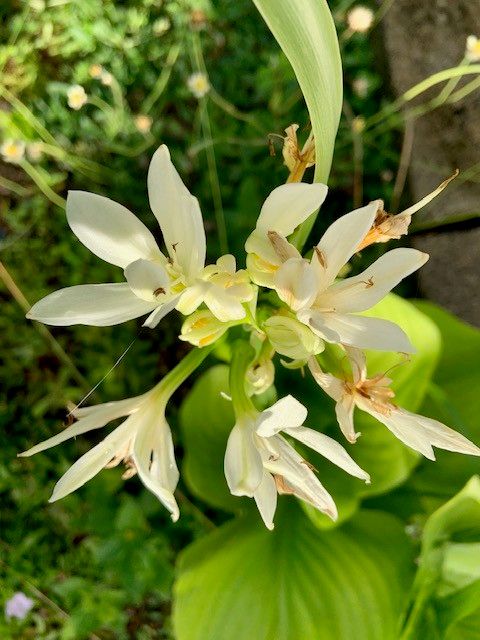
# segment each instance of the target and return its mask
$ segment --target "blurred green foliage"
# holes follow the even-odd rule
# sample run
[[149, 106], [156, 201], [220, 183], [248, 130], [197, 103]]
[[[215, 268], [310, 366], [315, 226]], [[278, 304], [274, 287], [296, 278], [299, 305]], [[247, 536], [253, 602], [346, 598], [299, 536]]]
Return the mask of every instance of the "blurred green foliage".
[[[27, 165], [0, 164], [0, 260], [30, 303], [57, 288], [81, 283], [115, 281], [119, 271], [91, 255], [70, 233], [59, 198], [71, 187], [103, 193], [131, 208], [156, 232], [148, 207], [145, 176], [150, 156], [159, 143], [166, 143], [189, 189], [201, 199], [211, 256], [218, 254], [217, 218], [223, 209], [231, 250], [238, 254], [266, 195], [286, 178], [278, 136], [291, 122], [299, 122], [301, 137], [309, 135], [306, 111], [292, 70], [249, 0], [127, 0], [123, 2], [88, 0], [7, 0], [0, 5], [0, 141], [19, 138], [27, 143]], [[0, 362], [0, 500], [0, 605], [20, 589], [37, 602], [25, 622], [0, 620], [0, 638], [52, 640], [171, 638], [171, 594], [176, 556], [193, 540], [224, 522], [228, 514], [213, 507], [231, 507], [223, 485], [210, 500], [195, 485], [195, 469], [188, 448], [198, 448], [199, 432], [189, 426], [188, 414], [197, 413], [194, 391], [180, 410], [181, 431], [172, 415], [178, 460], [186, 449], [184, 472], [178, 495], [183, 518], [174, 526], [158, 502], [133, 479], [124, 484], [117, 469], [102, 473], [76, 494], [52, 505], [46, 504], [55, 480], [92, 444], [85, 437], [31, 459], [16, 460], [16, 454], [62, 427], [68, 403], [79, 401], [105, 374], [129, 345], [129, 351], [90, 399], [100, 401], [131, 396], [150, 388], [180, 357], [185, 347], [174, 340], [181, 320], [174, 317], [154, 331], [140, 330], [137, 322], [109, 328], [78, 327], [53, 329], [54, 337], [79, 371], [53, 352], [51, 343], [29, 322], [5, 282], [0, 285], [2, 347]], [[332, 219], [353, 207], [355, 165], [352, 125], [355, 116], [372, 117], [387, 100], [377, 59], [380, 45], [375, 31], [341, 38], [346, 100], [330, 182], [331, 192], [314, 231], [318, 234]], [[401, 514], [405, 522], [424, 522], [429, 513], [461, 487], [448, 479], [439, 499], [433, 493], [430, 463], [422, 463], [406, 484], [383, 496], [346, 495], [350, 517], [362, 505]], [[361, 164], [365, 200], [380, 198], [391, 201], [394, 173], [398, 163], [399, 129], [388, 127], [365, 145]], [[426, 412], [455, 424], [455, 416], [463, 412], [462, 390], [473, 383], [450, 389], [451, 356], [444, 350], [432, 382], [436, 334], [425, 342], [428, 364], [422, 365]], [[206, 69], [213, 90], [198, 101], [186, 87], [189, 74]], [[465, 332], [464, 326], [422, 306], [439, 329], [448, 348], [450, 331]], [[84, 87], [90, 101], [77, 111], [67, 107], [67, 91], [75, 83]], [[388, 488], [403, 482], [418, 461], [408, 458], [403, 447], [394, 457], [402, 472]], [[345, 10], [353, 3], [337, 0], [331, 3], [340, 33], [345, 33]], [[322, 418], [324, 406], [312, 389], [301, 385], [313, 404], [311, 415]], [[222, 386], [218, 368], [197, 384]], [[140, 114], [152, 118], [151, 130], [140, 132], [136, 119]], [[108, 84], [91, 76], [92, 65], [101, 65]], [[457, 457], [441, 456], [442, 465], [461, 465]], [[40, 142], [41, 157], [32, 157], [30, 144]], [[478, 440], [478, 424], [470, 426], [468, 436]], [[181, 563], [184, 568], [199, 551], [196, 547]], [[311, 520], [305, 520], [310, 544], [314, 537]], [[243, 524], [234, 522], [226, 532], [212, 534], [226, 536]], [[203, 451], [206, 460], [223, 446], [214, 441], [215, 452]], [[334, 495], [337, 479], [326, 470]], [[464, 482], [475, 469], [470, 464], [461, 478]], [[400, 524], [389, 524], [401, 538]], [[260, 543], [271, 545], [262, 531]], [[468, 397], [472, 412], [476, 399]], [[212, 465], [212, 476], [222, 470]]]

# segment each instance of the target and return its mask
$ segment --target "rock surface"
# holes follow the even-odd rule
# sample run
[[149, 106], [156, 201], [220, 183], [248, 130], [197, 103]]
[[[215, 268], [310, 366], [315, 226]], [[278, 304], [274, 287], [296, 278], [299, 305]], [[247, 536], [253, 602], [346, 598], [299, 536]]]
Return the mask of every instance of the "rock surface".
[[[460, 175], [437, 200], [419, 214], [415, 221], [421, 223], [447, 220], [460, 215], [480, 212], [480, 89], [460, 102], [444, 106], [416, 120], [409, 175], [409, 182], [413, 198], [418, 200], [457, 168], [461, 171]], [[384, 44], [389, 64], [390, 77], [394, 93], [400, 95], [412, 86], [438, 71], [457, 65], [463, 58], [467, 35], [472, 34], [480, 35], [480, 0], [394, 0], [383, 21]], [[423, 294], [472, 323], [480, 327], [480, 230], [471, 220], [465, 228], [440, 227], [433, 232], [415, 236], [413, 242], [416, 247], [430, 253], [431, 259], [420, 273], [420, 286]], [[465, 180], [465, 172], [478, 163], [478, 171], [473, 180]], [[442, 89], [440, 85], [427, 96], [435, 96]], [[467, 81], [462, 80], [458, 88], [476, 76], [470, 76]]]

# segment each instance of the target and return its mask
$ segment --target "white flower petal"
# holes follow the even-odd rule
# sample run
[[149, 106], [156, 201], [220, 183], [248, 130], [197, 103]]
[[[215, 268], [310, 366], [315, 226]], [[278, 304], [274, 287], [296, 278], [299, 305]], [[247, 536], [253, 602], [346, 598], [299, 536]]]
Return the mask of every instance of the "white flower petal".
[[294, 429], [303, 425], [307, 417], [307, 409], [297, 400], [292, 395], [287, 395], [262, 412], [259, 417], [256, 424], [256, 430], [257, 434], [263, 437], [269, 437], [287, 428]]
[[278, 435], [269, 439], [269, 445], [277, 450], [277, 456], [272, 455], [265, 462], [265, 468], [273, 474], [281, 478], [287, 490], [326, 514], [334, 520], [338, 517], [337, 510], [334, 501], [313, 472], [294, 448]]
[[357, 250], [360, 243], [368, 232], [374, 221], [379, 205], [379, 201], [374, 201], [366, 206], [348, 213], [337, 220], [327, 229], [317, 246], [318, 253], [314, 252], [312, 263], [317, 267], [320, 287], [321, 291], [333, 283], [340, 270], [350, 259]]
[[126, 267], [124, 271], [125, 277], [131, 289], [138, 297], [151, 302], [157, 302], [158, 296], [162, 296], [169, 292], [170, 283], [170, 279], [164, 267], [160, 264], [144, 259], [140, 259], [133, 262]]
[[233, 428], [228, 439], [225, 456], [224, 467], [225, 476], [230, 490], [233, 495], [241, 496], [244, 495], [252, 497], [263, 479], [263, 470], [262, 459], [258, 451], [254, 441], [254, 435], [253, 424], [237, 423]]
[[228, 292], [228, 290], [216, 285], [211, 284], [205, 295], [204, 301], [207, 306], [215, 317], [222, 322], [229, 322], [243, 319], [246, 315], [246, 311], [239, 300]]
[[296, 311], [304, 307], [308, 307], [315, 299], [317, 292], [317, 282], [314, 270], [309, 262], [301, 258], [292, 258], [288, 260], [279, 268], [274, 277], [274, 285], [280, 299], [286, 303], [292, 310]]
[[145, 410], [134, 415], [138, 431], [134, 442], [133, 453], [133, 459], [140, 478], [143, 483], [162, 503], [170, 511], [173, 522], [177, 521], [179, 517], [179, 509], [173, 493], [178, 483], [179, 474], [175, 459], [173, 443], [170, 429], [163, 414], [159, 412], [159, 408], [154, 401], [145, 405]]
[[365, 381], [367, 377], [366, 355], [362, 350], [351, 347], [344, 347], [346, 353], [348, 357], [352, 371], [353, 382], [356, 384]]
[[405, 248], [396, 248], [384, 254], [362, 273], [334, 284], [321, 296], [321, 306], [334, 308], [341, 313], [359, 312], [371, 308], [387, 295], [401, 280], [422, 266], [428, 259], [428, 255], [415, 249]]
[[153, 310], [157, 304], [138, 298], [131, 290], [127, 283], [79, 285], [59, 290], [47, 296], [35, 304], [27, 314], [27, 318], [39, 321], [49, 325], [64, 326], [79, 324], [94, 326], [108, 326], [115, 325], [146, 314]]
[[164, 303], [159, 306], [149, 315], [145, 321], [142, 326], [144, 326], [152, 329], [156, 327], [161, 320], [169, 313], [174, 309], [178, 301], [178, 295], [170, 300]]
[[235, 257], [231, 254], [225, 254], [216, 260], [216, 264], [219, 270], [229, 273], [233, 275], [236, 270], [236, 261]]
[[188, 287], [181, 295], [176, 305], [176, 309], [184, 315], [189, 315], [192, 313], [203, 303], [206, 293], [211, 285], [209, 283], [202, 281], [197, 281], [196, 283]]
[[70, 191], [67, 198], [66, 213], [68, 222], [73, 232], [90, 251], [105, 261], [123, 268], [139, 258], [152, 259], [158, 258], [162, 255], [152, 234], [147, 228], [136, 216], [123, 206], [103, 196], [81, 191]]
[[349, 443], [355, 443], [359, 435], [355, 431], [353, 418], [355, 405], [353, 394], [344, 393], [344, 394], [337, 402], [335, 406], [335, 411], [338, 423], [343, 434]]
[[286, 433], [314, 450], [351, 475], [361, 479], [368, 483], [370, 482], [370, 475], [361, 469], [358, 465], [338, 442], [324, 434], [303, 426], [296, 429], [287, 429]]
[[319, 183], [310, 184], [304, 183], [289, 183], [278, 187], [272, 191], [263, 204], [257, 223], [257, 229], [261, 229], [266, 231], [273, 230], [286, 237], [290, 234], [315, 211], [319, 208], [324, 201], [328, 191], [326, 185]]
[[160, 225], [168, 252], [173, 261], [178, 263], [187, 277], [192, 278], [202, 270], [205, 262], [206, 242], [201, 213], [197, 200], [187, 190], [171, 161], [169, 152], [166, 146], [162, 145], [155, 153], [150, 164], [148, 175], [148, 189], [151, 208]]
[[61, 432], [25, 451], [17, 455], [20, 457], [27, 457], [35, 454], [57, 445], [71, 438], [95, 429], [101, 428], [111, 421], [126, 415], [130, 412], [129, 411], [138, 405], [138, 398], [131, 398], [121, 401], [108, 403], [87, 408], [91, 410], [82, 417], [75, 423], [67, 427]]
[[122, 415], [128, 415], [138, 408], [143, 400], [148, 394], [148, 393], [118, 401], [112, 401], [95, 405], [77, 407], [71, 412], [74, 417], [79, 419], [96, 413], [100, 411], [111, 409], [112, 413], [122, 409], [123, 411]]
[[55, 486], [53, 493], [49, 501], [52, 502], [62, 498], [76, 490], [92, 478], [112, 460], [118, 451], [125, 447], [129, 439], [133, 436], [132, 432], [131, 423], [132, 417], [130, 417], [123, 424], [118, 427], [102, 441], [77, 460], [60, 479]]
[[322, 312], [314, 309], [309, 311], [302, 311], [297, 314], [299, 319], [308, 325], [318, 335], [329, 342], [338, 343], [363, 349], [370, 349], [384, 351], [396, 351], [404, 353], [413, 353], [415, 350], [404, 331], [397, 325], [389, 321], [377, 318], [330, 312]]
[[275, 514], [277, 502], [277, 491], [275, 481], [269, 472], [264, 471], [263, 478], [260, 484], [254, 493], [254, 498], [260, 514], [265, 525], [269, 530], [273, 530], [274, 527], [273, 520]]

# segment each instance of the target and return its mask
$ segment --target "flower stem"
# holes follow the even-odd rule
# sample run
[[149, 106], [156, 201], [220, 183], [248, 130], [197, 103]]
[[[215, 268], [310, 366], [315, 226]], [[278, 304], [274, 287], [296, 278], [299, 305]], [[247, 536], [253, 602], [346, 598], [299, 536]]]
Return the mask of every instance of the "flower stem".
[[156, 391], [165, 398], [169, 399], [173, 394], [200, 365], [213, 350], [215, 343], [201, 348], [196, 348], [189, 352], [157, 385]]
[[247, 369], [256, 355], [252, 346], [243, 340], [238, 340], [232, 346], [232, 358], [230, 366], [230, 374], [229, 378], [230, 392], [235, 413], [237, 416], [256, 411], [251, 399], [247, 395], [245, 386]]

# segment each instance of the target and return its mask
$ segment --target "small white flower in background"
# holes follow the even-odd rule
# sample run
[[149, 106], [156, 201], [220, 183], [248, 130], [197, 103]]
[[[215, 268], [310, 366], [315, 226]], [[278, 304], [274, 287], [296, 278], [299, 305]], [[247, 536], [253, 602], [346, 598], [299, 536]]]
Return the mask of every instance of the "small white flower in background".
[[135, 125], [138, 131], [144, 134], [149, 133], [151, 129], [152, 123], [152, 119], [150, 116], [139, 114], [134, 119]]
[[16, 592], [12, 597], [5, 602], [5, 618], [8, 620], [15, 618], [21, 620], [25, 619], [28, 614], [35, 604], [33, 600], [29, 598], [22, 592]]
[[350, 10], [347, 15], [347, 24], [351, 31], [361, 33], [367, 32], [372, 26], [374, 19], [374, 13], [370, 8], [360, 5]]
[[292, 494], [308, 503], [335, 520], [337, 516], [337, 510], [333, 499], [320, 482], [309, 464], [287, 441], [281, 434], [281, 432], [308, 446], [350, 474], [367, 482], [371, 481], [369, 475], [360, 468], [340, 444], [331, 438], [321, 433], [303, 426], [307, 413], [305, 407], [291, 396], [286, 396], [261, 413], [249, 413], [239, 417], [229, 437], [225, 457], [225, 475], [232, 495], [253, 497], [263, 520], [268, 529], [273, 529], [273, 522], [277, 501], [277, 494]]
[[96, 79], [100, 79], [104, 70], [102, 66], [102, 65], [95, 63], [89, 67], [89, 74], [91, 78]]
[[157, 19], [153, 24], [153, 31], [156, 36], [160, 36], [167, 32], [170, 28], [171, 24], [170, 20], [166, 17], [164, 17]]
[[402, 442], [432, 460], [436, 459], [432, 446], [451, 451], [471, 455], [480, 456], [480, 449], [462, 435], [435, 420], [412, 413], [395, 405], [393, 399], [395, 394], [390, 388], [391, 380], [382, 373], [371, 378], [367, 377], [366, 359], [364, 353], [356, 349], [346, 349], [351, 364], [352, 376], [350, 380], [341, 380], [330, 374], [323, 372], [314, 357], [308, 363], [313, 376], [322, 389], [336, 401], [336, 413], [340, 428], [349, 442], [355, 442], [359, 434], [355, 432], [353, 416], [355, 407], [366, 412], [382, 423]]
[[470, 62], [476, 62], [480, 61], [480, 40], [477, 36], [473, 35], [468, 35], [466, 42], [466, 48], [465, 55], [466, 59]]
[[103, 70], [101, 74], [100, 79], [101, 83], [105, 86], [111, 86], [113, 81], [113, 76], [110, 72]]
[[0, 153], [4, 161], [13, 164], [17, 164], [23, 160], [25, 153], [25, 143], [20, 140], [6, 140], [0, 147]]
[[124, 207], [105, 197], [81, 191], [70, 191], [67, 200], [67, 220], [72, 230], [82, 243], [101, 259], [122, 268], [127, 282], [73, 286], [53, 293], [35, 304], [26, 317], [52, 325], [63, 326], [82, 324], [97, 326], [109, 326], [148, 314], [144, 325], [152, 328], [175, 307], [187, 316], [204, 303], [221, 323], [240, 320], [247, 316], [243, 304], [253, 299], [255, 292], [246, 271], [236, 271], [235, 257], [228, 255], [219, 258], [216, 264], [205, 267], [206, 241], [199, 204], [186, 188], [171, 161], [167, 147], [163, 145], [153, 155], [148, 174], [148, 189], [151, 208], [160, 226], [166, 246], [168, 257], [161, 252], [153, 236], [144, 224]]
[[67, 91], [67, 99], [69, 107], [75, 110], [79, 110], [88, 102], [88, 97], [86, 93], [84, 88], [80, 85], [72, 85]]
[[122, 477], [127, 479], [138, 473], [140, 479], [148, 490], [152, 492], [170, 512], [173, 522], [179, 519], [179, 510], [173, 494], [178, 482], [179, 475], [175, 459], [171, 431], [165, 417], [166, 398], [153, 389], [143, 395], [127, 399], [74, 410], [72, 415], [79, 420], [67, 427], [63, 431], [20, 454], [21, 457], [28, 457], [64, 442], [68, 439], [102, 427], [114, 420], [126, 416], [126, 420], [99, 443], [75, 462], [56, 484], [50, 502], [58, 500], [68, 495], [86, 483], [104, 468], [111, 468], [123, 462], [127, 468]]
[[27, 155], [30, 160], [34, 162], [38, 162], [42, 158], [43, 154], [43, 144], [40, 142], [33, 142], [28, 144], [26, 149]]
[[210, 88], [210, 84], [207, 76], [202, 72], [196, 72], [191, 74], [187, 80], [187, 85], [192, 94], [198, 99], [202, 98], [209, 92]]
[[370, 87], [370, 81], [365, 77], [361, 76], [354, 79], [352, 83], [352, 87], [355, 94], [361, 98], [365, 98], [368, 94]]

